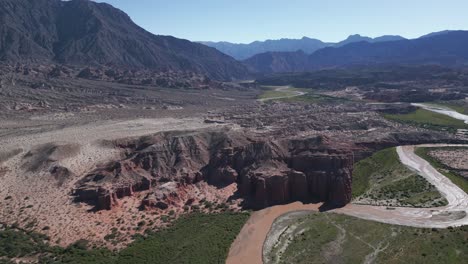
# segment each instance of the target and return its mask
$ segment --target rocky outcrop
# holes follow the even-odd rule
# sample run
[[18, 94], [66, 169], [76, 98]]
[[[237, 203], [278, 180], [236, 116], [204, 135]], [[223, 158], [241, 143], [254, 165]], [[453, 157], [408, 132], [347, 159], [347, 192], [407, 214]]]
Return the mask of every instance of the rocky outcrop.
[[58, 181], [59, 185], [62, 185], [66, 180], [70, 178], [73, 174], [69, 169], [59, 165], [54, 165], [56, 166], [52, 166], [49, 170], [50, 174]]
[[105, 209], [109, 209], [118, 204], [118, 199], [124, 197], [133, 195], [134, 192], [149, 190], [155, 180], [143, 174], [139, 174], [131, 168], [127, 162], [115, 162], [104, 168], [101, 168], [87, 175], [77, 183], [78, 187], [73, 191], [73, 195], [77, 198], [74, 200], [81, 202], [87, 202], [95, 204], [97, 210]]
[[337, 206], [343, 206], [351, 201], [351, 188], [352, 178], [353, 156], [352, 152], [341, 152], [335, 153], [328, 150], [315, 149], [311, 152], [306, 154], [290, 157], [288, 170], [276, 171], [268, 170], [252, 172], [247, 173], [241, 180], [240, 190], [243, 195], [250, 198], [250, 206], [256, 208], [262, 208], [273, 205], [286, 203], [293, 201], [308, 201], [315, 200], [327, 202]]
[[170, 206], [181, 206], [193, 203], [193, 199], [189, 193], [188, 186], [177, 182], [168, 182], [156, 187], [149, 193], [146, 196], [142, 201], [141, 205], [142, 209], [150, 209], [155, 208], [163, 210], [167, 209]]
[[115, 142], [126, 154], [126, 158], [96, 169], [79, 181], [74, 192], [77, 201], [86, 201], [96, 205], [96, 209], [109, 209], [118, 204], [118, 199], [132, 195], [135, 191], [152, 190], [142, 202], [142, 207], [164, 209], [169, 204], [168, 200], [177, 200], [177, 188], [168, 188], [168, 182], [179, 187], [205, 181], [220, 188], [237, 182], [239, 192], [245, 199], [247, 207], [260, 208], [295, 201], [324, 201], [341, 207], [351, 200], [351, 175], [353, 163], [353, 153], [348, 149], [332, 143], [327, 138], [319, 137], [293, 140], [281, 139], [276, 140], [251, 137], [242, 133], [229, 131], [206, 131], [204, 132], [189, 132], [165, 133], [136, 140]]

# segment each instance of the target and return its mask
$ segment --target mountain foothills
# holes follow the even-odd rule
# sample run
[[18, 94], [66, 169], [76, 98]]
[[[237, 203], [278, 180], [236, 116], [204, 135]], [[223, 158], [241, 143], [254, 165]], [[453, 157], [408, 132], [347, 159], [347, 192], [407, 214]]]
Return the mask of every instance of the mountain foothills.
[[[153, 35], [135, 24], [125, 13], [107, 4], [84, 0], [0, 0], [0, 264], [27, 263], [125, 264], [158, 263], [464, 263], [468, 257], [468, 161], [468, 66], [468, 31], [449, 31], [433, 33], [412, 41], [389, 35], [375, 39], [354, 35], [339, 43], [327, 43], [312, 39], [269, 41], [240, 46], [224, 43], [227, 48], [244, 49], [237, 58], [263, 51], [242, 62], [212, 47], [169, 36]], [[188, 5], [181, 5], [181, 11], [168, 14], [179, 20]], [[149, 9], [139, 1], [137, 8]]]
[[351, 35], [345, 40], [335, 43], [321, 41], [321, 40], [304, 37], [300, 39], [283, 39], [275, 40], [257, 41], [247, 44], [239, 44], [227, 42], [212, 42], [208, 41], [200, 42], [201, 43], [214, 48], [239, 60], [244, 60], [257, 54], [268, 52], [291, 52], [302, 51], [308, 54], [310, 54], [320, 49], [327, 47], [339, 47], [350, 43], [363, 41], [372, 43], [377, 42], [400, 40], [405, 39], [400, 36], [394, 36], [388, 35], [375, 38], [372, 38], [355, 34], [356, 35]]
[[409, 65], [426, 64], [437, 64], [447, 66], [465, 66], [468, 62], [468, 50], [465, 48], [468, 44], [468, 31], [445, 31], [427, 35], [417, 39], [409, 40], [384, 41], [371, 43], [366, 41], [356, 42], [339, 47], [329, 47], [321, 49], [309, 55], [304, 53], [279, 52], [271, 52], [256, 55], [244, 61], [244, 62], [251, 70], [259, 72], [282, 72], [289, 71], [294, 72], [311, 71], [323, 68], [338, 67], [386, 64], [405, 64]]
[[127, 68], [146, 68], [162, 71], [189, 71], [205, 74], [211, 78], [227, 80], [233, 78], [244, 78], [248, 73], [244, 66], [230, 57], [212, 48], [196, 43], [168, 36], [157, 36], [150, 33], [135, 24], [128, 15], [108, 4], [82, 0], [65, 1], [55, 0], [0, 0], [0, 60], [6, 62], [43, 63], [58, 63], [70, 65], [91, 65], [98, 66], [102, 65]]

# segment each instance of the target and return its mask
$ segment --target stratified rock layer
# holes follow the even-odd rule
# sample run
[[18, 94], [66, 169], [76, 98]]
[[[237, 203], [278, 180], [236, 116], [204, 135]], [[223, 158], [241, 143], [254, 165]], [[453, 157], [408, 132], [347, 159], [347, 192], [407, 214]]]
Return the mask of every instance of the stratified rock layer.
[[143, 190], [152, 190], [152, 194], [148, 195], [142, 203], [142, 207], [164, 207], [164, 201], [168, 196], [176, 197], [173, 192], [161, 194], [162, 186], [169, 181], [185, 185], [203, 181], [221, 187], [237, 182], [239, 192], [245, 199], [247, 207], [258, 208], [295, 201], [323, 201], [338, 206], [342, 206], [351, 201], [351, 178], [353, 163], [353, 154], [350, 150], [331, 143], [328, 138], [318, 137], [291, 140], [286, 138], [278, 140], [250, 137], [239, 132], [225, 131], [206, 131], [202, 132], [190, 132], [164, 133], [135, 140], [115, 142], [126, 154], [126, 158], [106, 165], [91, 172], [78, 182], [74, 192], [77, 201], [84, 201], [94, 204], [97, 209], [109, 209], [118, 204], [118, 199]]
[[291, 142], [290, 141], [289, 156], [285, 158], [287, 166], [277, 170], [274, 169], [267, 163], [256, 169], [248, 172], [241, 179], [240, 190], [243, 195], [251, 198], [251, 206], [255, 208], [261, 208], [272, 205], [285, 203], [292, 201], [304, 201], [317, 200], [331, 203], [336, 206], [342, 206], [350, 202], [351, 198], [351, 191], [353, 160], [353, 156], [352, 152], [345, 150], [337, 150], [331, 149], [318, 143], [315, 147], [308, 144], [300, 145], [308, 140]]

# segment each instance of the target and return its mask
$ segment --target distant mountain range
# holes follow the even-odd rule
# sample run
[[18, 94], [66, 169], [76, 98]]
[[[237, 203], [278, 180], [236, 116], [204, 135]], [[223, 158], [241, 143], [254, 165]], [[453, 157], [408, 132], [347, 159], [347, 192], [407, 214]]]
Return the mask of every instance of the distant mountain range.
[[59, 0], [0, 0], [0, 61], [8, 63], [24, 62], [31, 63], [57, 63], [77, 65], [101, 65], [130, 68], [144, 68], [158, 70], [189, 71], [201, 73], [217, 79], [245, 78], [248, 73], [246, 67], [239, 62], [213, 48], [197, 43], [168, 36], [158, 36], [150, 33], [135, 24], [128, 15], [108, 4], [82, 0], [63, 1]]
[[318, 50], [310, 55], [302, 52], [269, 52], [256, 55], [244, 61], [251, 71], [267, 73], [276, 72], [300, 72], [333, 67], [341, 67], [357, 65], [396, 64], [436, 64], [448, 66], [464, 66], [468, 65], [468, 37], [468, 31], [445, 31], [430, 34], [417, 39], [409, 40], [405, 39], [401, 40], [373, 42], [373, 43], [367, 41], [353, 42], [342, 46], [328, 47]]
[[250, 71], [255, 72], [265, 73], [282, 72], [298, 72], [305, 71], [310, 68], [309, 64], [309, 55], [300, 50], [295, 52], [269, 52], [258, 54], [244, 61]]
[[268, 52], [286, 52], [284, 51], [293, 52], [301, 50], [309, 54], [319, 49], [329, 46], [329, 43], [325, 43], [317, 39], [313, 39], [305, 37], [301, 39], [284, 39], [276, 40], [256, 41], [249, 44], [239, 44], [227, 42], [199, 42], [208, 46], [213, 47], [222, 52], [238, 60], [243, 60], [251, 57], [257, 54]]
[[[383, 36], [374, 39], [358, 35], [353, 35], [338, 43], [326, 43], [312, 38], [271, 40], [246, 44], [218, 43], [204, 42], [205, 45], [169, 36], [161, 36], [152, 34], [135, 24], [128, 15], [108, 4], [82, 0], [63, 1], [59, 0], [0, 0], [0, 63], [66, 64], [85, 67], [92, 66], [118, 67], [128, 69], [150, 69], [156, 71], [171, 71], [200, 73], [219, 80], [243, 79], [249, 77], [251, 72], [293, 72], [310, 71], [323, 68], [383, 64], [437, 64], [453, 66], [468, 65], [468, 31], [445, 31], [432, 33], [416, 39], [408, 40], [398, 36]], [[232, 57], [246, 58], [241, 62]]]
[[320, 49], [327, 47], [339, 47], [351, 43], [364, 41], [372, 43], [377, 42], [400, 40], [405, 39], [400, 36], [384, 36], [373, 38], [362, 36], [358, 34], [349, 36], [347, 39], [337, 43], [332, 43], [322, 42], [321, 40], [304, 37], [300, 39], [282, 39], [276, 40], [256, 41], [249, 44], [238, 44], [227, 42], [199, 42], [208, 46], [213, 47], [226, 54], [231, 56], [236, 59], [243, 60], [258, 54], [268, 52], [295, 52], [301, 50], [306, 53], [310, 54]]

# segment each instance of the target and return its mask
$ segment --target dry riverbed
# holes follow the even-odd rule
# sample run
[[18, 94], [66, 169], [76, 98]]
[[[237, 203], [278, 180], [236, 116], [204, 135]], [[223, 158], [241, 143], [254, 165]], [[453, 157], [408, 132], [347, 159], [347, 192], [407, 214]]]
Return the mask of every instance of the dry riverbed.
[[[416, 171], [435, 186], [449, 202], [448, 206], [433, 208], [391, 208], [380, 206], [356, 205], [350, 204], [342, 208], [331, 210], [333, 212], [389, 224], [427, 228], [444, 228], [452, 226], [468, 225], [468, 195], [433, 168], [424, 160], [414, 153], [415, 146], [398, 147], [397, 149], [401, 162], [411, 169]], [[285, 205], [281, 205], [268, 208], [255, 212], [244, 227], [231, 247], [227, 263], [263, 263], [264, 252], [269, 252], [275, 244], [280, 233], [285, 232], [284, 219], [288, 219], [288, 214], [297, 212], [301, 215], [308, 211], [318, 211], [321, 204], [303, 204], [298, 202]], [[427, 147], [436, 147], [442, 145], [423, 145]], [[275, 225], [273, 223], [282, 216]]]

